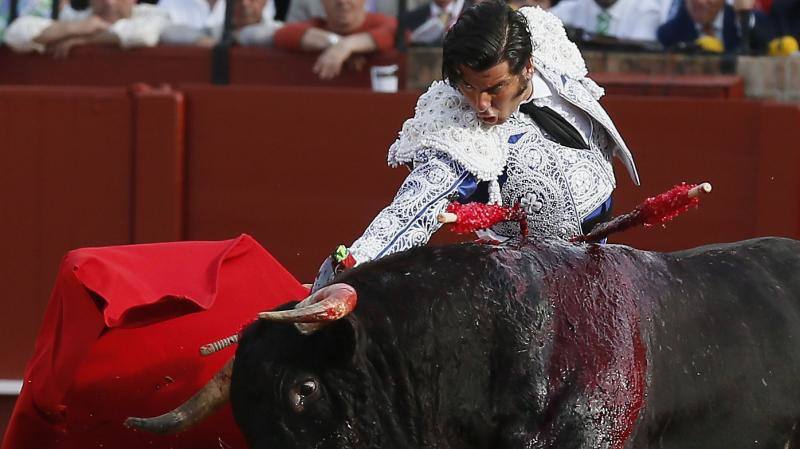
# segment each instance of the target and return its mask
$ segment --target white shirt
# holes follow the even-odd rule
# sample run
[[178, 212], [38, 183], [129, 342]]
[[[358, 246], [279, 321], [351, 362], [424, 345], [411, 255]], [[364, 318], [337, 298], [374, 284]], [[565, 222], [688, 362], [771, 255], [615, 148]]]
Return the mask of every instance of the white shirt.
[[[157, 6], [168, 14], [171, 22], [162, 30], [161, 39], [162, 44], [181, 45], [192, 45], [199, 39], [203, 37], [210, 37], [217, 41], [221, 38], [223, 29], [226, 4], [226, 0], [217, 0], [211, 8], [207, 0], [161, 0]], [[239, 44], [247, 46], [264, 45], [271, 45], [274, 33], [282, 26], [282, 22], [274, 20], [275, 10], [273, 1], [267, 1], [262, 11], [262, 19], [260, 23], [249, 25], [233, 32], [233, 37]]]
[[[119, 38], [121, 48], [127, 48], [149, 46], [155, 46], [158, 42], [161, 31], [168, 23], [168, 16], [154, 5], [141, 4], [134, 6], [131, 17], [119, 20], [113, 23], [108, 30]], [[28, 52], [35, 51], [41, 53], [45, 52], [45, 46], [34, 40], [55, 21], [49, 18], [29, 16], [24, 16], [16, 19], [8, 28], [4, 37], [4, 42], [16, 52]], [[87, 9], [59, 20], [65, 21], [86, 19], [91, 16], [91, 10]]]
[[[444, 9], [439, 6], [434, 2], [430, 3], [429, 12], [429, 19], [412, 31], [409, 40], [414, 43], [431, 44], [440, 44], [446, 31], [455, 23], [464, 5], [464, 0], [457, 0], [449, 2]], [[440, 17], [444, 12], [449, 15], [447, 23], [443, 23]]]
[[[718, 13], [712, 22], [713, 36], [720, 40], [723, 40], [723, 33], [724, 11], [723, 7]], [[696, 23], [695, 22], [695, 26], [700, 36], [704, 36], [704, 28], [702, 24]], [[754, 19], [753, 14], [750, 18]]]
[[[663, 22], [672, 0], [619, 0], [606, 11], [610, 16], [607, 35], [618, 38], [645, 41], [657, 41], [656, 34], [657, 29]], [[548, 11], [559, 17], [565, 25], [572, 27], [579, 28], [591, 33], [596, 33], [598, 29], [598, 17], [604, 10], [593, 0], [563, 0]]]
[[206, 28], [214, 28], [219, 26], [224, 23], [225, 7], [225, 0], [217, 0], [212, 8], [209, 6], [209, 2], [205, 0], [160, 0], [157, 6], [161, 9], [168, 13], [171, 24], [201, 29]]
[[[205, 29], [222, 28], [224, 21], [226, 4], [226, 0], [217, 0], [211, 8], [207, 0], [159, 0], [158, 7], [168, 13], [172, 25], [186, 26], [199, 29]], [[274, 19], [275, 9], [273, 1], [267, 1], [262, 12], [263, 21], [270, 22]]]
[[449, 15], [449, 19], [446, 28], [449, 29], [456, 21], [464, 5], [464, 0], [455, 0], [447, 4], [444, 10], [440, 7], [434, 2], [431, 2], [430, 7], [430, 18], [434, 19], [438, 19], [443, 12], [447, 12]]

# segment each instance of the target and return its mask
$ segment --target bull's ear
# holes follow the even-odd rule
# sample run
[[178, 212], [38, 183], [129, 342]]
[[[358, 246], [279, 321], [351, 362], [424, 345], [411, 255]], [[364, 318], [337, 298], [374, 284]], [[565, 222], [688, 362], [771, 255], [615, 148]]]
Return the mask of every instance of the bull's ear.
[[330, 324], [313, 335], [314, 343], [316, 354], [319, 354], [320, 358], [328, 363], [343, 364], [347, 364], [351, 362], [357, 352], [359, 344], [359, 328], [357, 320], [352, 317], [346, 317]]

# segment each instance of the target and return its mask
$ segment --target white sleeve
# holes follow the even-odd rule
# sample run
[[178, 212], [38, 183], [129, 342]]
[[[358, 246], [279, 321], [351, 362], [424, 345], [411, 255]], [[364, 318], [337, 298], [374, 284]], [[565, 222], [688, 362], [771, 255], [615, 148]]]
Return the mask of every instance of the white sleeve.
[[271, 46], [272, 44], [274, 33], [283, 26], [282, 22], [271, 20], [264, 20], [260, 23], [246, 26], [234, 32], [235, 39], [240, 45], [247, 46]]
[[52, 19], [40, 17], [28, 16], [22, 16], [13, 21], [6, 31], [4, 38], [4, 43], [17, 52], [28, 52], [35, 51], [41, 53], [45, 52], [45, 46], [35, 41], [38, 36], [53, 23]]
[[435, 216], [444, 211], [450, 200], [450, 195], [458, 190], [461, 185], [470, 175], [460, 164], [440, 153], [421, 154], [413, 170], [405, 180], [391, 204], [382, 210], [367, 228], [363, 235], [352, 244], [350, 250], [359, 264], [414, 247], [424, 245], [441, 226]]
[[143, 9], [140, 11], [135, 11], [131, 18], [121, 19], [117, 21], [110, 27], [110, 31], [118, 37], [122, 48], [143, 47], [151, 47], [158, 44], [161, 31], [169, 24], [168, 14], [154, 6], [148, 5], [139, 5], [134, 8]]

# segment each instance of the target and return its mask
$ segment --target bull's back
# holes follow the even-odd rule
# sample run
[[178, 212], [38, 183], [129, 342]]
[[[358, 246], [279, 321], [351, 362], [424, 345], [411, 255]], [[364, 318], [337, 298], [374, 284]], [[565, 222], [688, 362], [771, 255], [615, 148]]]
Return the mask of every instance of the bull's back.
[[707, 246], [664, 255], [664, 270], [653, 270], [648, 283], [652, 288], [643, 325], [648, 343], [649, 376], [647, 402], [634, 447], [693, 448], [782, 448], [800, 443], [795, 434], [800, 415], [800, 276], [800, 242], [788, 239], [764, 238], [730, 244]]

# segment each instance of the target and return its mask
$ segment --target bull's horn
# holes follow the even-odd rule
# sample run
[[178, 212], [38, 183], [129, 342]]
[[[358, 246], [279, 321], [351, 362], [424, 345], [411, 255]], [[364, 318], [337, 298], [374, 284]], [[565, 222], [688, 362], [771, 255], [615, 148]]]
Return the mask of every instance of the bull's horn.
[[355, 308], [357, 300], [357, 293], [352, 286], [342, 283], [338, 283], [324, 287], [296, 305], [294, 309], [278, 311], [260, 312], [257, 317], [265, 320], [296, 323], [296, 327], [304, 334], [312, 333], [326, 323], [338, 320], [348, 315]]
[[231, 358], [214, 376], [210, 381], [188, 400], [170, 412], [151, 418], [144, 418], [130, 417], [126, 419], [124, 425], [128, 427], [160, 434], [170, 434], [183, 431], [205, 419], [226, 404], [229, 400], [230, 382], [234, 358]]

